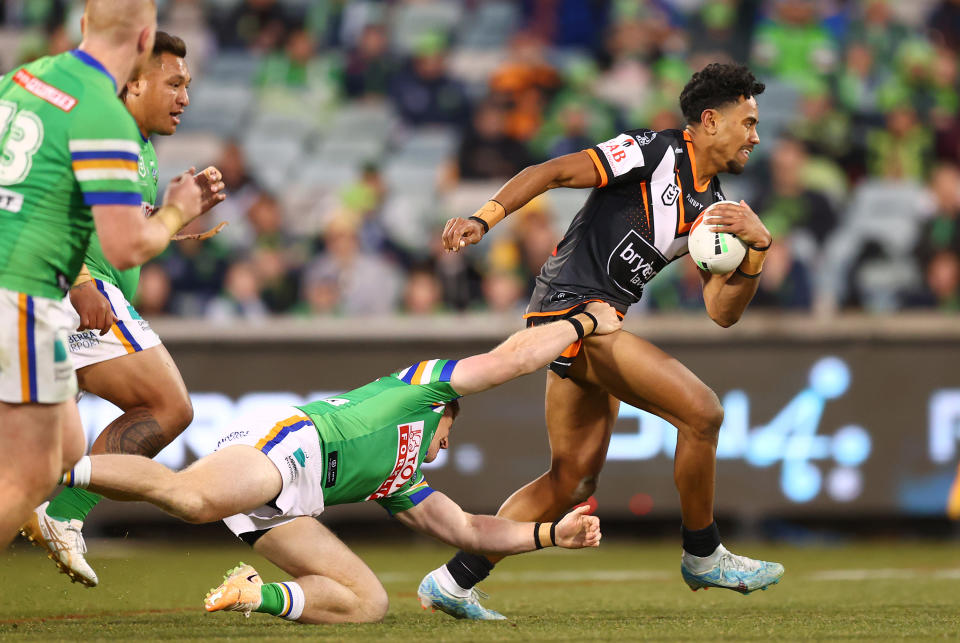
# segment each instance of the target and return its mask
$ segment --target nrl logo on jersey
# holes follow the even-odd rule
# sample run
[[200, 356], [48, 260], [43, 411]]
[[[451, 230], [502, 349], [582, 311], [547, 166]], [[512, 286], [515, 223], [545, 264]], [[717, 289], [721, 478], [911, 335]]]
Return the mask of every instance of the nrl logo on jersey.
[[672, 206], [676, 201], [680, 193], [679, 187], [672, 183], [667, 185], [661, 195], [661, 200], [665, 206]]
[[145, 178], [146, 176], [146, 169], [144, 161], [142, 155], [138, 157], [138, 173], [140, 177]]
[[398, 444], [395, 465], [390, 474], [377, 490], [367, 498], [367, 500], [386, 497], [395, 492], [412, 478], [417, 469], [419, 455], [423, 434], [424, 424], [422, 420], [414, 422], [398, 425]]

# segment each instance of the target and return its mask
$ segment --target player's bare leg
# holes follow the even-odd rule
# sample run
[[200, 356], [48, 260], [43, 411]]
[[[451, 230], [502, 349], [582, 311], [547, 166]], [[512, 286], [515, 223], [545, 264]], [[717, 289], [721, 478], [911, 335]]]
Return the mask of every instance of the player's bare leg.
[[[277, 496], [283, 486], [280, 473], [270, 458], [254, 447], [243, 445], [233, 445], [213, 453], [197, 461], [182, 471], [175, 472], [157, 462], [141, 456], [119, 455], [96, 455], [85, 458], [72, 472], [73, 482], [111, 499], [128, 501], [136, 500], [149, 502], [185, 522], [198, 523], [212, 522], [239, 513], [245, 513], [263, 505]], [[81, 472], [82, 466], [89, 468]]]
[[[723, 548], [713, 518], [716, 447], [724, 412], [715, 393], [677, 360], [646, 341], [625, 331], [585, 339], [582, 351], [563, 380], [550, 371], [547, 390], [547, 426], [551, 449], [551, 470], [513, 494], [497, 514], [517, 520], [552, 520], [594, 492], [620, 400], [664, 418], [679, 429], [673, 478], [680, 494], [686, 561], [697, 572], [712, 574], [720, 560], [731, 569], [742, 571], [747, 584], [730, 587], [746, 593], [778, 581], [783, 572], [782, 566], [733, 556]], [[460, 552], [445, 566], [461, 589], [468, 589], [487, 576], [496, 560]], [[724, 585], [687, 574], [683, 575], [692, 588]]]
[[582, 356], [573, 365], [574, 376], [596, 383], [623, 401], [662, 417], [679, 429], [675, 456], [674, 477], [680, 496], [683, 521], [683, 553], [681, 565], [682, 576], [691, 589], [722, 587], [746, 594], [778, 583], [784, 572], [782, 565], [736, 555], [723, 548], [713, 517], [713, 507], [716, 446], [724, 412], [716, 395], [678, 361], [644, 340], [624, 331], [605, 336], [588, 338]]
[[[520, 521], [552, 521], [562, 516], [566, 511], [590, 497], [596, 488], [599, 474], [603, 466], [612, 429], [617, 417], [619, 401], [597, 385], [572, 378], [565, 379], [548, 370], [546, 389], [546, 420], [551, 451], [551, 466], [549, 470], [511, 495], [498, 510], [498, 516]], [[436, 586], [443, 590], [440, 602], [434, 597], [432, 604], [453, 617], [480, 620], [494, 620], [504, 616], [480, 605], [474, 593], [473, 587], [483, 580], [502, 557], [484, 556], [459, 551], [449, 562], [425, 576], [418, 591], [422, 600], [428, 588]]]
[[205, 601], [207, 611], [231, 610], [247, 612], [256, 611], [269, 613], [303, 623], [379, 622], [388, 610], [388, 596], [381, 583], [367, 565], [328, 529], [312, 517], [300, 517], [288, 523], [271, 529], [254, 543], [254, 550], [291, 575], [293, 580], [260, 587], [250, 579], [252, 568], [241, 574], [228, 577], [221, 586], [212, 590]]
[[[91, 449], [91, 453], [121, 453], [153, 457], [185, 429], [192, 419], [192, 406], [181, 376], [166, 348], [160, 345], [151, 348], [83, 367], [77, 371], [80, 388], [113, 403], [125, 412], [100, 433]], [[87, 490], [67, 488], [49, 502], [39, 506], [21, 530], [24, 536], [47, 551], [60, 570], [74, 581], [89, 586], [96, 586], [100, 580], [85, 558], [86, 548], [82, 534], [83, 522], [101, 497]], [[72, 467], [77, 458], [67, 464]]]
[[519, 521], [551, 521], [560, 517], [574, 506], [588, 499], [595, 491], [600, 472], [604, 464], [611, 433], [619, 408], [619, 401], [598, 386], [571, 378], [563, 379], [551, 371], [547, 373], [545, 414], [551, 453], [551, 465], [548, 471], [510, 496], [502, 505], [497, 515]]
[[665, 419], [679, 429], [675, 457], [674, 478], [680, 496], [683, 524], [690, 530], [704, 529], [713, 523], [716, 447], [724, 412], [715, 393], [680, 362], [652, 344], [628, 332], [621, 331], [607, 336], [590, 337], [585, 343], [583, 352], [570, 370], [573, 377], [595, 383], [620, 400]]
[[193, 410], [185, 384], [172, 358], [164, 346], [160, 345], [139, 352], [87, 366], [77, 372], [80, 388], [109, 401], [125, 412], [103, 430], [91, 447], [91, 454], [112, 453], [132, 454], [153, 457], [183, 431], [193, 419]]
[[75, 402], [69, 400], [58, 404], [8, 404], [0, 401], [0, 484], [4, 490], [3, 509], [0, 513], [0, 545], [5, 547], [15, 536], [19, 527], [30, 514], [33, 508], [52, 490], [61, 472], [82, 456], [86, 446]]

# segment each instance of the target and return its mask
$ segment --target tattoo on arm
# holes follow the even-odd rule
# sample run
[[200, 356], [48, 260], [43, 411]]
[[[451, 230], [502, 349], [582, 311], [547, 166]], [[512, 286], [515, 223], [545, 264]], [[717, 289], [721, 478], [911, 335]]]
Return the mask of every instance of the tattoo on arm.
[[148, 410], [141, 408], [134, 408], [126, 412], [105, 428], [97, 442], [103, 441], [103, 453], [111, 453], [140, 455], [152, 458], [160, 452], [169, 442], [168, 437], [155, 419]]

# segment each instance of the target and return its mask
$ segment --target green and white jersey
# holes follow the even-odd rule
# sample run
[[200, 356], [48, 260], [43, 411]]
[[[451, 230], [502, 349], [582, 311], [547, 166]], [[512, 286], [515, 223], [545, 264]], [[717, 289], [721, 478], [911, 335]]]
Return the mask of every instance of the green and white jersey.
[[[98, 235], [95, 231], [91, 234], [88, 248], [84, 260], [91, 274], [95, 278], [112, 284], [118, 288], [128, 302], [132, 301], [138, 286], [141, 267], [137, 266], [126, 270], [117, 270], [104, 256]], [[141, 144], [137, 164], [138, 183], [141, 195], [141, 206], [145, 217], [151, 216], [154, 210], [158, 191], [158, 161], [152, 142], [141, 135]]]
[[137, 179], [137, 163], [142, 140], [134, 120], [118, 98], [115, 80], [98, 61], [83, 51], [76, 50], [56, 56], [42, 58], [15, 70], [0, 79], [0, 287], [30, 295], [59, 299], [80, 270], [94, 226], [90, 207], [96, 205], [140, 205], [142, 198]]
[[432, 493], [420, 469], [447, 403], [459, 397], [449, 382], [457, 360], [431, 360], [417, 363], [408, 368], [341, 395], [297, 407], [309, 416], [318, 431], [326, 464], [323, 488], [324, 505], [332, 505], [375, 500], [393, 514], [409, 509]]

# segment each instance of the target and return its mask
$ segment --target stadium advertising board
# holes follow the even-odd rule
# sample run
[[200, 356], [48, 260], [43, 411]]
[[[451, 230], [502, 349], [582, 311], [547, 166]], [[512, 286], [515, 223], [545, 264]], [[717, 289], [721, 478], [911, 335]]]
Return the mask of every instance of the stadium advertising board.
[[[762, 341], [728, 344], [680, 342], [659, 344], [686, 364], [718, 393], [726, 410], [718, 448], [718, 512], [750, 519], [771, 516], [878, 514], [943, 515], [960, 456], [960, 372], [960, 343], [923, 341], [801, 342], [794, 345]], [[196, 419], [187, 431], [157, 457], [168, 466], [179, 468], [211, 450], [236, 417], [263, 404], [292, 404], [333, 395], [425, 358], [461, 356], [484, 350], [490, 343], [457, 341], [357, 342], [204, 343], [169, 343], [192, 393]], [[453, 431], [451, 449], [426, 468], [428, 480], [472, 511], [493, 512], [510, 493], [548, 469], [549, 457], [543, 414], [544, 373], [538, 373], [463, 401], [463, 413]], [[596, 497], [606, 517], [676, 514], [679, 507], [672, 476], [676, 429], [660, 419], [623, 404]], [[89, 396], [80, 401], [84, 422], [90, 436], [119, 413], [112, 405]]]

